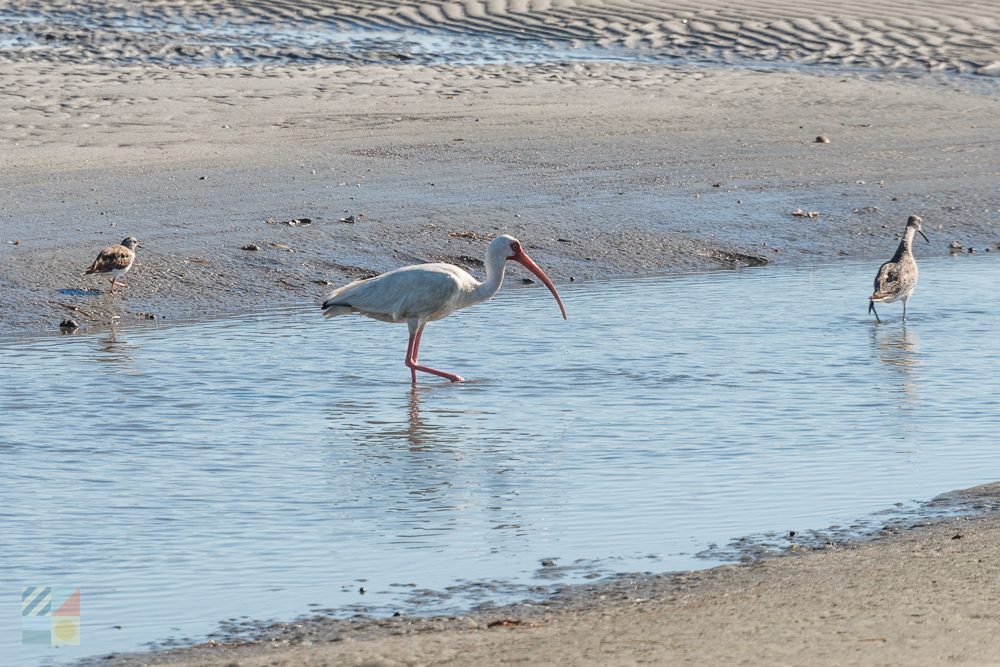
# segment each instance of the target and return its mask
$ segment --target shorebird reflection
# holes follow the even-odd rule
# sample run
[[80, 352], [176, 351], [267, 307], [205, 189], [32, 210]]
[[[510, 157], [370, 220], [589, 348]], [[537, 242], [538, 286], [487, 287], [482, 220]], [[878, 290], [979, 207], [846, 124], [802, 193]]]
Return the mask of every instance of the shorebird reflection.
[[920, 381], [917, 372], [920, 364], [917, 358], [919, 351], [918, 334], [904, 324], [898, 328], [888, 328], [872, 327], [871, 332], [873, 355], [885, 369], [895, 373], [890, 382], [891, 391], [901, 396], [902, 403], [910, 405], [922, 399], [918, 393]]
[[[114, 364], [121, 364], [126, 368], [130, 368], [134, 358], [129, 355], [138, 348], [124, 338], [122, 332], [116, 332], [115, 328], [111, 327], [106, 334], [96, 338], [96, 352], [95, 359], [101, 363]], [[123, 366], [116, 366], [116, 368], [122, 368]]]

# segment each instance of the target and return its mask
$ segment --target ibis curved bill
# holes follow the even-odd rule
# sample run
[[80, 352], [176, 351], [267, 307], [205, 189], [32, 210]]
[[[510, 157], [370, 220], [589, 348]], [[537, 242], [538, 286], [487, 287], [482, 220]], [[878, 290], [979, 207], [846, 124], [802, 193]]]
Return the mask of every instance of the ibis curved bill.
[[408, 323], [409, 339], [405, 363], [411, 370], [411, 381], [415, 383], [417, 370], [457, 382], [465, 381], [462, 377], [418, 364], [417, 359], [421, 337], [426, 323], [444, 318], [456, 310], [487, 300], [499, 291], [504, 278], [506, 261], [516, 261], [534, 274], [553, 294], [565, 320], [567, 315], [560, 297], [553, 283], [544, 272], [524, 251], [520, 242], [505, 234], [491, 241], [485, 257], [486, 279], [482, 284], [462, 268], [446, 263], [430, 263], [403, 267], [372, 278], [356, 281], [333, 291], [321, 306], [324, 317], [330, 318], [349, 313], [357, 313], [383, 322]]

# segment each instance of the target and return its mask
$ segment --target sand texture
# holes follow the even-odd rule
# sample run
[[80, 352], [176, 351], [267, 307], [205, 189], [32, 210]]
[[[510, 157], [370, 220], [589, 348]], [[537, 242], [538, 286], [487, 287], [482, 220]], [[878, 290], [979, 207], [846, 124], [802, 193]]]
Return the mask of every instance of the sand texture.
[[[523, 240], [534, 259], [558, 281], [666, 271], [811, 261], [833, 257], [888, 258], [909, 213], [922, 214], [932, 243], [919, 254], [944, 254], [952, 241], [983, 251], [999, 243], [1000, 198], [994, 186], [1000, 169], [1000, 103], [992, 86], [940, 75], [852, 74], [613, 64], [528, 66], [314, 66], [298, 68], [180, 68], [26, 64], [0, 65], [0, 159], [3, 205], [0, 221], [0, 331], [51, 331], [67, 314], [86, 325], [156, 316], [178, 319], [293, 303], [317, 303], [334, 285], [411, 263], [440, 259], [466, 265], [475, 273], [489, 239], [503, 231]], [[143, 244], [123, 297], [106, 295], [108, 282], [81, 274], [101, 249], [132, 234]], [[816, 219], [793, 216], [797, 209], [820, 212]], [[303, 217], [313, 221], [308, 227], [280, 224]]]
[[[175, 64], [191, 60], [257, 60], [261, 62], [403, 60], [416, 56], [433, 60], [433, 48], [424, 49], [413, 39], [415, 53], [384, 44], [384, 32], [416, 31], [443, 34], [453, 52], [474, 54], [479, 44], [498, 49], [497, 40], [543, 41], [562, 48], [612, 47], [636, 50], [647, 59], [690, 58], [729, 62], [758, 61], [899, 69], [929, 68], [1000, 76], [1000, 15], [994, 2], [981, 1], [941, 3], [930, 0], [863, 2], [708, 0], [702, 2], [659, 0], [636, 2], [621, 0], [503, 0], [407, 3], [389, 0], [337, 2], [263, 0], [219, 2], [94, 2], [81, 4], [20, 0], [6, 4], [6, 12], [29, 19], [0, 31], [0, 43], [11, 43], [6, 58], [54, 62], [83, 61], [119, 64], [130, 61]], [[359, 30], [371, 32], [370, 54], [353, 54], [335, 40], [303, 38], [302, 31]], [[258, 39], [233, 39], [233, 26], [258, 35]], [[146, 26], [141, 32], [129, 28], [137, 24]]]

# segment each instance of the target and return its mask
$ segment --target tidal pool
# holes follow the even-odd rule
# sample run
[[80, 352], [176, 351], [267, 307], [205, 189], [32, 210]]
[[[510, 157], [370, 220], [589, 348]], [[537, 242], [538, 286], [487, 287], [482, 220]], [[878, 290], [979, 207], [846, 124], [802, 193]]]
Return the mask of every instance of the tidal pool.
[[[835, 262], [809, 268], [773, 268], [561, 285], [568, 322], [544, 288], [505, 288], [497, 298], [427, 327], [420, 361], [482, 382], [455, 386], [428, 375], [414, 389], [404, 364], [407, 328], [348, 316], [324, 322], [316, 305], [202, 323], [121, 327], [117, 330], [5, 341], [1, 346], [0, 509], [0, 646], [7, 665], [30, 665], [143, 647], [148, 642], [200, 640], [226, 619], [286, 619], [325, 608], [335, 614], [425, 613], [524, 594], [517, 586], [546, 587], [597, 573], [705, 568], [716, 563], [694, 554], [755, 531], [814, 529], [853, 522], [885, 508], [1000, 479], [997, 415], [1000, 378], [996, 284], [1000, 283], [999, 258], [986, 255], [920, 259], [921, 279], [904, 324], [899, 304], [880, 306], [881, 326], [865, 313], [877, 262]], [[21, 646], [19, 586], [80, 586], [83, 592], [80, 647]], [[511, 585], [432, 595], [456, 584], [497, 581]], [[541, 558], [569, 569], [539, 573]]]

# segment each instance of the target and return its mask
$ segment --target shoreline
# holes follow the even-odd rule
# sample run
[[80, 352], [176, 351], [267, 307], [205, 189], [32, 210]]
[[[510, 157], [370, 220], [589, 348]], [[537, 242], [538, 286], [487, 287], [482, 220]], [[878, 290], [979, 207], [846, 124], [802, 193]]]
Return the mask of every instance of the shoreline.
[[[906, 520], [889, 520], [884, 527], [846, 540], [809, 545], [809, 539], [788, 537], [789, 547], [767, 555], [699, 570], [658, 573], [619, 573], [594, 583], [561, 585], [551, 597], [498, 607], [480, 606], [460, 614], [379, 618], [360, 614], [344, 620], [318, 614], [292, 620], [226, 624], [206, 642], [187, 647], [97, 656], [74, 663], [82, 667], [99, 664], [119, 667], [154, 665], [209, 666], [403, 664], [502, 665], [513, 660], [529, 664], [623, 665], [642, 660], [710, 661], [740, 655], [746, 660], [784, 659], [799, 665], [798, 651], [809, 650], [808, 664], [845, 664], [846, 651], [861, 651], [847, 664], [879, 664], [890, 655], [901, 664], [926, 664], [926, 649], [945, 636], [962, 650], [959, 664], [980, 664], [1000, 646], [994, 614], [982, 614], [1000, 585], [982, 575], [997, 569], [990, 555], [1000, 543], [1000, 482], [939, 495]], [[950, 516], [931, 516], [940, 507], [948, 507]], [[973, 601], [948, 595], [960, 590]], [[817, 605], [828, 612], [816, 616]]]
[[[555, 281], [742, 266], [753, 263], [792, 264], [828, 257], [867, 258], [880, 263], [891, 254], [908, 214], [921, 214], [933, 243], [918, 254], [946, 254], [952, 241], [982, 252], [1000, 244], [1000, 198], [990, 186], [1000, 166], [998, 99], [995, 93], [966, 93], [947, 78], [605, 64], [467, 67], [386, 66], [277, 68], [270, 70], [122, 68], [34, 64], [0, 67], [0, 82], [11, 95], [12, 109], [0, 114], [0, 158], [7, 204], [0, 226], [0, 333], [52, 331], [63, 318], [86, 311], [82, 324], [141, 317], [196, 318], [284, 304], [291, 299], [321, 301], [336, 284], [425, 260], [475, 265], [494, 234], [514, 234]], [[79, 276], [99, 250], [131, 234], [142, 244], [124, 296], [111, 299], [100, 279]], [[53, 93], [45, 81], [68, 81], [66, 92]], [[795, 210], [820, 212], [817, 219], [794, 217]], [[283, 222], [303, 218], [313, 224], [291, 228]], [[514, 269], [509, 282], [526, 276]]]

